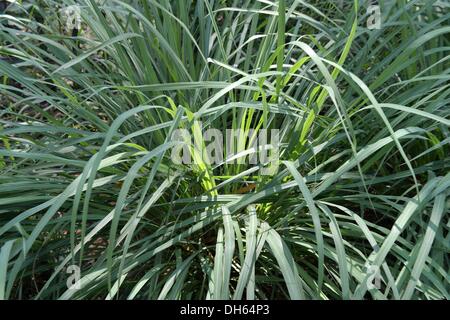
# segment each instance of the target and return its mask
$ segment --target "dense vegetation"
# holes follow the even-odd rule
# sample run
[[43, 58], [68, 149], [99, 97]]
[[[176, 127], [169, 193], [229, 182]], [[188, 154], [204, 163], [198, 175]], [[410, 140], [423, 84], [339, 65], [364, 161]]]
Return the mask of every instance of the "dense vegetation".
[[[450, 114], [450, 49], [449, 2], [433, 0], [380, 0], [381, 29], [367, 28], [369, 1], [279, 0], [23, 0], [8, 5], [0, 18], [0, 299], [440, 299], [449, 298]], [[243, 130], [234, 150], [244, 159], [257, 151], [245, 133], [277, 128], [280, 134], [278, 169], [270, 175], [260, 173], [268, 164], [232, 163], [228, 154], [220, 164], [211, 164], [193, 148], [187, 149], [198, 162], [188, 165], [174, 163], [170, 151], [182, 142], [171, 138], [175, 129], [186, 129], [205, 147], [201, 133], [210, 128]], [[77, 3], [81, 19], [68, 29], [64, 9]], [[69, 289], [67, 284], [75, 265], [80, 268], [81, 280]]]

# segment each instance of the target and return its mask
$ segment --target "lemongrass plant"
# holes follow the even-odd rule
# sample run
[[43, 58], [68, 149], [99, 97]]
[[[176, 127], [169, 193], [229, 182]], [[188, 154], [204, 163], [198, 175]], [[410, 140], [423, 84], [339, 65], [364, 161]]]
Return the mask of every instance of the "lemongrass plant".
[[[371, 1], [291, 0], [36, 0], [11, 3], [0, 16], [0, 299], [448, 299], [450, 155], [449, 6], [445, 1], [393, 0], [378, 1], [380, 29], [369, 27]], [[262, 175], [267, 163], [247, 161], [259, 151], [251, 146], [261, 130], [278, 130], [280, 139], [276, 171]], [[235, 154], [225, 153], [221, 162], [213, 163], [201, 155], [208, 144], [202, 133], [209, 129], [241, 131], [233, 142]], [[198, 148], [186, 145], [195, 164], [173, 162], [172, 151], [184, 142], [172, 138], [180, 128], [194, 137]], [[233, 155], [243, 161], [233, 164]]]

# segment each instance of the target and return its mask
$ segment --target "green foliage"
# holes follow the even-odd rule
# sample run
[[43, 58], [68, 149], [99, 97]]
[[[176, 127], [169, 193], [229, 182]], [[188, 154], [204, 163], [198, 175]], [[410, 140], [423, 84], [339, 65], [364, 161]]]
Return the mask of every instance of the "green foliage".
[[[10, 5], [0, 18], [0, 299], [449, 299], [450, 114], [449, 5], [442, 1], [381, 1], [382, 29], [367, 29], [366, 1], [340, 1], [210, 0], [77, 0], [81, 14], [81, 30], [68, 31], [59, 11], [75, 1], [36, 0]], [[252, 130], [279, 129], [282, 142], [278, 171], [269, 176], [260, 174], [265, 165], [223, 163], [216, 165], [201, 160], [195, 165], [175, 165], [171, 159], [172, 131], [185, 128], [195, 136], [208, 128]], [[67, 289], [68, 265], [81, 267], [80, 290]], [[252, 153], [250, 138], [236, 145], [238, 154]], [[379, 269], [379, 287], [372, 283]]]

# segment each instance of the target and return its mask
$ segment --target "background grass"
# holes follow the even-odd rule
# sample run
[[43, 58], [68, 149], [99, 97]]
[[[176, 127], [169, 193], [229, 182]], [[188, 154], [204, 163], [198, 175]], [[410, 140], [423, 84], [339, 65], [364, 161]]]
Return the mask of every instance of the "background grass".
[[[0, 16], [0, 299], [449, 299], [449, 209], [450, 165], [449, 4], [444, 1], [393, 0], [379, 2], [382, 14], [381, 29], [367, 29], [367, 1], [186, 0], [70, 1], [34, 0], [11, 4]], [[281, 138], [279, 169], [270, 176], [260, 174], [265, 165], [223, 163], [210, 165], [191, 149], [198, 165], [175, 165], [169, 155], [177, 142], [170, 139], [174, 129], [185, 129], [195, 135], [209, 128], [250, 130], [279, 129]], [[59, 8], [79, 4], [82, 24], [80, 30], [66, 30]], [[80, 290], [67, 289], [68, 265], [81, 267]], [[240, 155], [253, 154], [251, 138], [232, 142]], [[379, 286], [371, 285], [379, 272]]]

